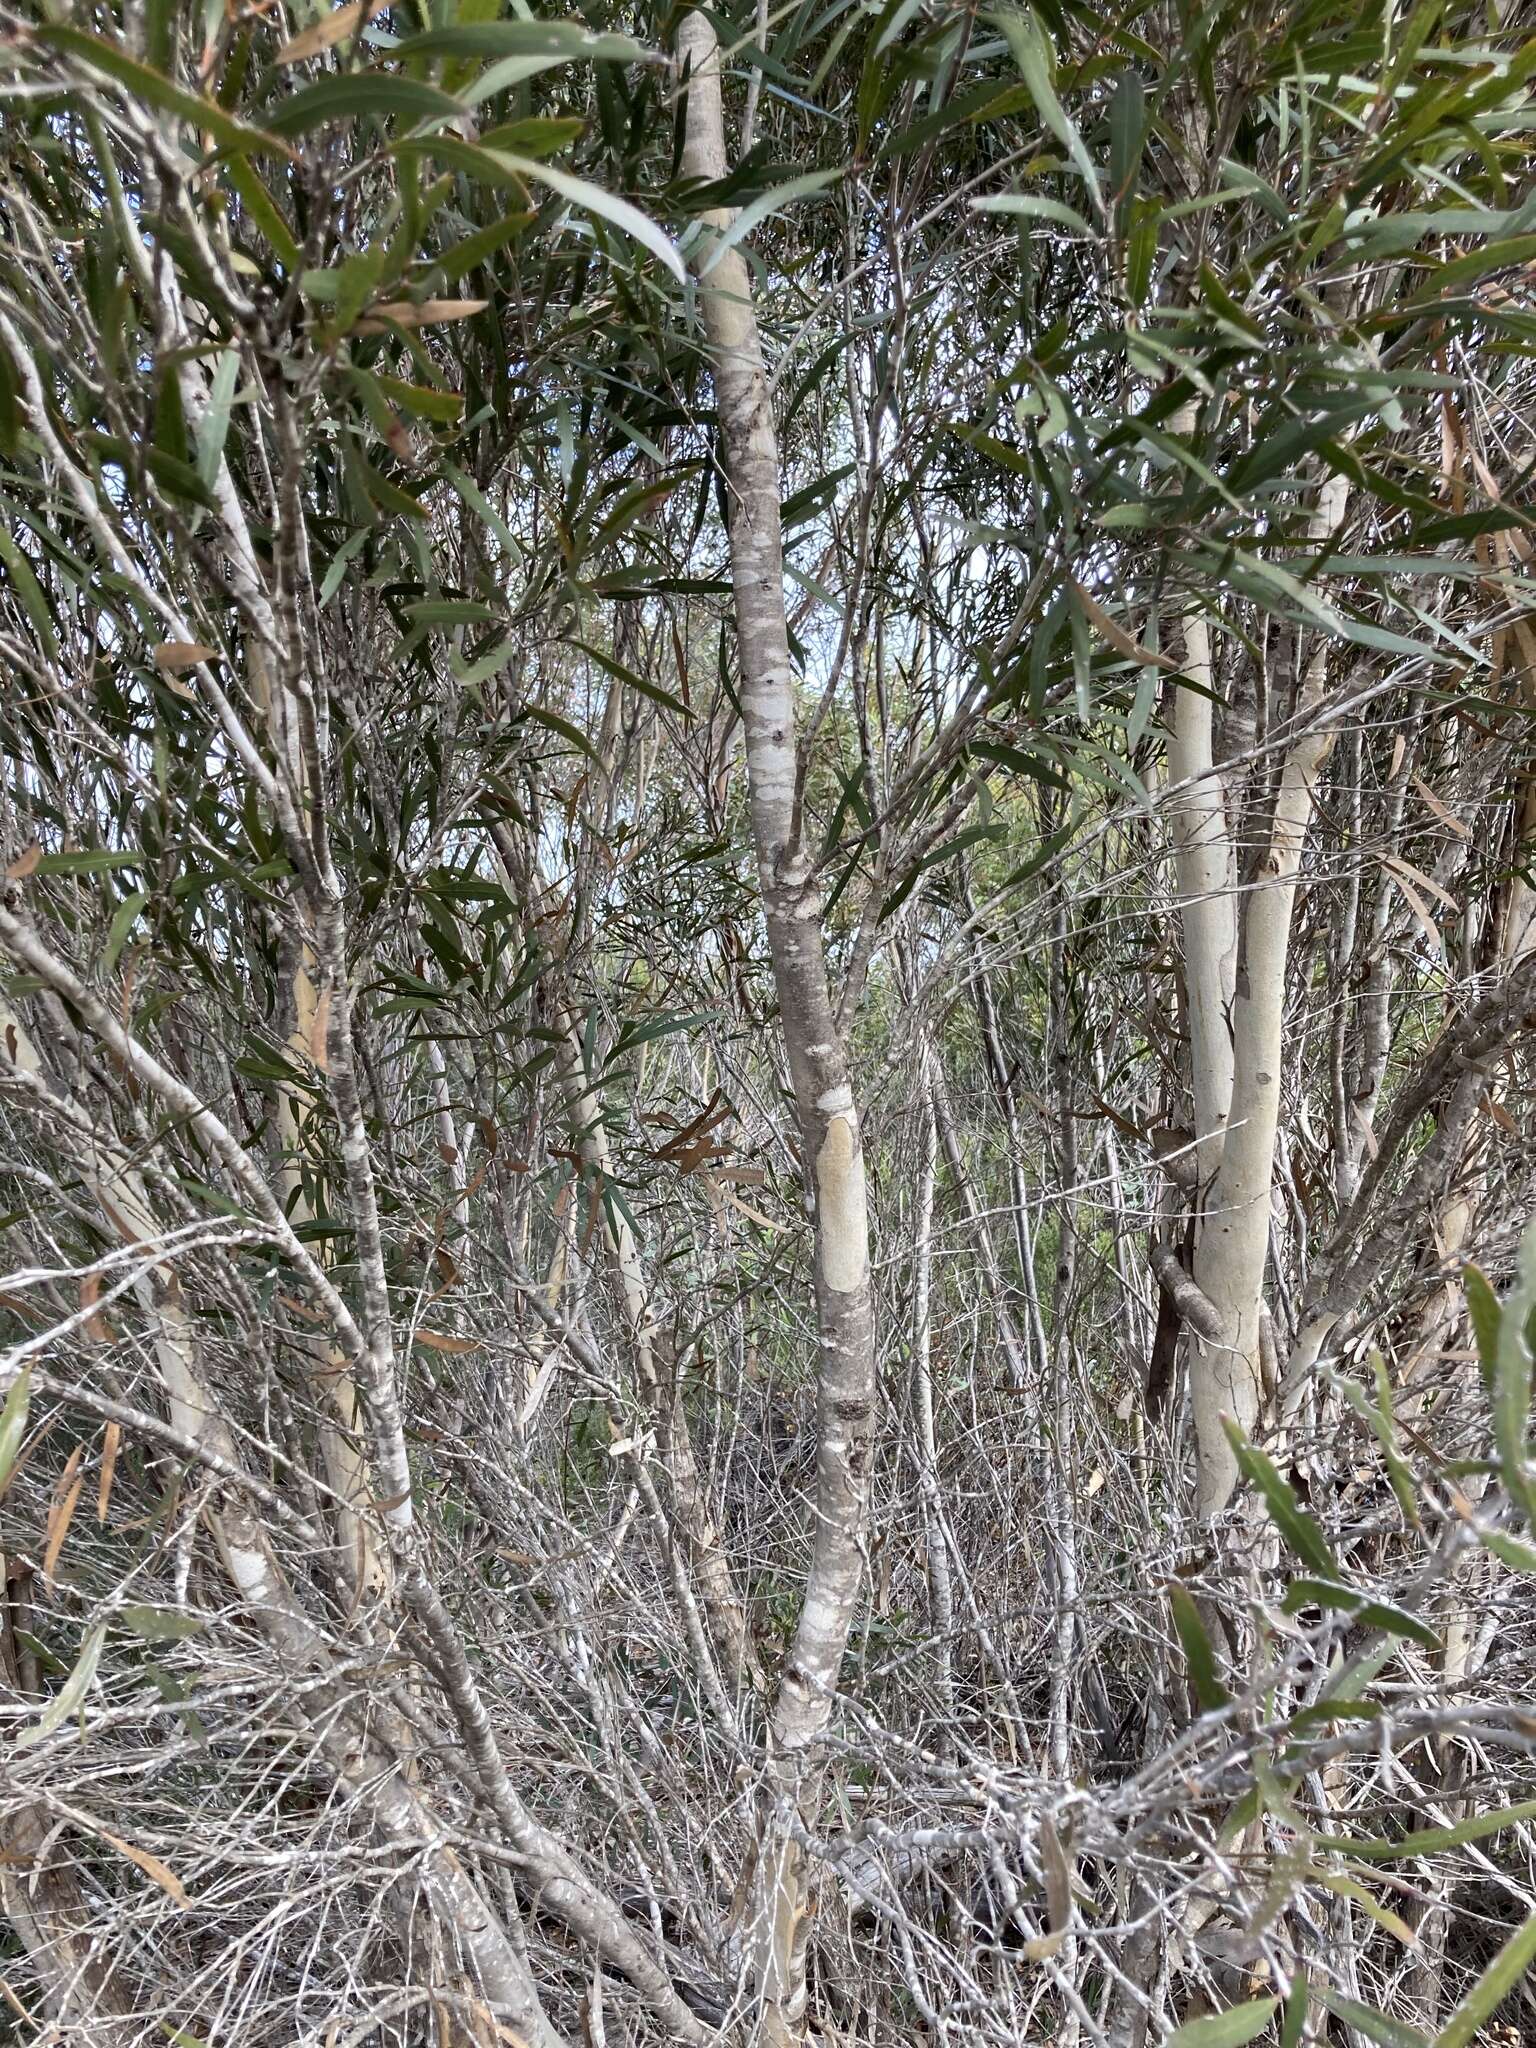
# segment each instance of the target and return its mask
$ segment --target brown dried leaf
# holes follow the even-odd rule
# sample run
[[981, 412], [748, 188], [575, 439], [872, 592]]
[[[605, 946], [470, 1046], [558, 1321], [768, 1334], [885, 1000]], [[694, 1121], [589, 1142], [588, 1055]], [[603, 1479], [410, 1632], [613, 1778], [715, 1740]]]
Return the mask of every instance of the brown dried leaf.
[[181, 1910], [189, 1909], [191, 1902], [181, 1882], [165, 1862], [151, 1852], [137, 1847], [104, 1829], [98, 1829], [101, 1838], [138, 1867], [169, 1895]]
[[1100, 635], [1120, 654], [1141, 664], [1177, 672], [1181, 666], [1178, 661], [1141, 643], [1105, 611], [1085, 588], [1074, 579], [1068, 579], [1073, 594], [1090, 623]]
[[770, 1219], [754, 1206], [744, 1201], [733, 1192], [729, 1186], [723, 1185], [712, 1177], [706, 1177], [719, 1196], [751, 1221], [774, 1234], [785, 1234], [790, 1226]]
[[97, 1518], [99, 1524], [105, 1524], [121, 1441], [121, 1426], [115, 1421], [110, 1421], [105, 1428], [100, 1478], [97, 1502]]
[[349, 0], [319, 22], [282, 45], [275, 54], [274, 61], [279, 64], [290, 65], [321, 54], [346, 38], [362, 26], [364, 19], [381, 10], [389, 0]]
[[303, 1320], [316, 1324], [323, 1323], [326, 1319], [322, 1314], [302, 1301], [287, 1294], [279, 1294], [276, 1298], [280, 1305]]
[[480, 1341], [433, 1331], [419, 1327], [414, 1334], [415, 1342], [435, 1351], [452, 1355], [464, 1355], [472, 1353], [481, 1348]]
[[1464, 839], [1470, 840], [1473, 836], [1470, 828], [1454, 815], [1422, 778], [1415, 771], [1410, 778], [1414, 787], [1431, 812], [1450, 830]]
[[410, 302], [387, 302], [375, 305], [370, 316], [356, 322], [355, 332], [365, 334], [386, 332], [391, 323], [408, 329], [430, 324], [455, 321], [471, 317], [484, 309], [488, 302], [484, 300], [429, 299], [418, 304]]
[[176, 640], [158, 644], [153, 651], [157, 665], [168, 672], [175, 674], [216, 658], [216, 650], [201, 643]]
[[46, 1537], [42, 1563], [43, 1578], [50, 1582], [78, 1503], [83, 1485], [83, 1475], [79, 1470], [85, 1447], [78, 1444], [71, 1453], [56, 1485], [46, 1524]]
[[1461, 908], [1459, 901], [1449, 890], [1409, 862], [1394, 854], [1384, 853], [1380, 856], [1386, 865], [1398, 876], [1405, 878], [1437, 898], [1459, 916]]
[[104, 1315], [96, 1311], [95, 1306], [101, 1295], [101, 1276], [95, 1272], [83, 1276], [80, 1285], [80, 1297], [81, 1307], [92, 1311], [84, 1324], [85, 1333], [91, 1342], [108, 1343], [114, 1341], [116, 1333]]
[[1482, 1099], [1480, 1105], [1484, 1112], [1504, 1131], [1510, 1135], [1519, 1135], [1519, 1125], [1506, 1109], [1492, 1097], [1485, 1095]]
[[1443, 950], [1441, 936], [1430, 915], [1427, 906], [1409, 881], [1400, 874], [1394, 872], [1394, 880], [1421, 926], [1433, 952], [1438, 956]]
[[6, 869], [7, 880], [18, 881], [24, 879], [34, 872], [42, 856], [42, 850], [39, 842], [33, 841], [23, 851]]

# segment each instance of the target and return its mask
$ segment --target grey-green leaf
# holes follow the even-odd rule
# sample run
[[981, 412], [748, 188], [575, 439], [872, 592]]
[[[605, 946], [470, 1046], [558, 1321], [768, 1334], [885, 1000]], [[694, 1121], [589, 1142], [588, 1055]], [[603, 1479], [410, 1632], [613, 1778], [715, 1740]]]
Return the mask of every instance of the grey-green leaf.
[[1189, 2021], [1178, 2027], [1167, 2038], [1167, 2048], [1238, 2048], [1257, 2037], [1268, 2024], [1279, 2003], [1275, 1996], [1251, 2000], [1222, 2012]]

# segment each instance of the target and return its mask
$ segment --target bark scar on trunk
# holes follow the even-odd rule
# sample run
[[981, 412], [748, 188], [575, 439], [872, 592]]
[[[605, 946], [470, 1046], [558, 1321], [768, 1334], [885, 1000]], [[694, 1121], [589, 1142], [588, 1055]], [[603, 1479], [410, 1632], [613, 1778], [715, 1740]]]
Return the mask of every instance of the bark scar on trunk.
[[864, 1167], [855, 1121], [850, 1113], [832, 1116], [817, 1158], [816, 1173], [823, 1233], [823, 1273], [829, 1288], [838, 1293], [854, 1293], [861, 1287], [865, 1273], [866, 1251], [862, 1225], [865, 1208]]

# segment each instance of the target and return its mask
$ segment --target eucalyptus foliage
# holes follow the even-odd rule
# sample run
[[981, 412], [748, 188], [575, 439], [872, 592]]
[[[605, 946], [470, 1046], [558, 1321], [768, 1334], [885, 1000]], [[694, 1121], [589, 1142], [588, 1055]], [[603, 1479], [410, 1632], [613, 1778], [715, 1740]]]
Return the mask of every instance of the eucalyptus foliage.
[[[1512, 0], [967, 8], [926, 0], [795, 0], [706, 15], [723, 55], [728, 171], [691, 176], [679, 13], [639, 4], [548, 16], [517, 0], [54, 0], [0, 8], [0, 968], [0, 1909], [0, 2039], [119, 2044], [726, 2042], [1463, 2043], [1533, 2036], [1531, 1350], [1536, 1288], [1528, 1022], [1536, 1013], [1533, 549], [1536, 26]], [[830, 1473], [858, 1431], [827, 1369], [828, 1182], [772, 931], [787, 872], [830, 963], [830, 1032], [857, 1101], [880, 1399], [841, 1533], [862, 1562], [835, 1689], [796, 1662], [820, 1615]], [[768, 381], [778, 497], [795, 766], [783, 841], [753, 840], [745, 498], [705, 317], [737, 254]], [[1214, 1283], [1237, 1216], [1256, 1218], [1260, 1330]], [[782, 1701], [801, 1685], [820, 1719], [788, 1777]], [[1214, 1042], [1238, 1068], [1213, 1130], [1200, 1062]], [[1226, 906], [1220, 981], [1200, 951], [1204, 900]]]

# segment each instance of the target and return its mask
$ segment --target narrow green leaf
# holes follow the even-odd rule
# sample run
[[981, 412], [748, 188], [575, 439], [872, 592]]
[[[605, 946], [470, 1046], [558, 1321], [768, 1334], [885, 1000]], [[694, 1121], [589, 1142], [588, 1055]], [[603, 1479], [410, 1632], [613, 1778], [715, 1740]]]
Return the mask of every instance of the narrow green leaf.
[[1439, 264], [1405, 303], [1410, 308], [1461, 294], [1465, 287], [1473, 285], [1495, 271], [1523, 266], [1536, 254], [1536, 234], [1526, 234], [1486, 244], [1483, 248]]
[[42, 856], [34, 869], [35, 873], [45, 875], [87, 875], [103, 873], [122, 868], [143, 868], [144, 856], [136, 851], [92, 851], [64, 852]]
[[0, 455], [13, 460], [19, 448], [19, 439], [22, 426], [21, 389], [15, 368], [8, 350], [0, 345]]
[[1528, 1338], [1528, 1322], [1536, 1306], [1536, 1225], [1534, 1221], [1523, 1234], [1518, 1257], [1516, 1282], [1504, 1302], [1499, 1324], [1492, 1402], [1494, 1439], [1505, 1489], [1531, 1522], [1536, 1523], [1536, 1489], [1529, 1462], [1527, 1433], [1531, 1399], [1532, 1356]]
[[689, 708], [680, 698], [626, 666], [610, 655], [584, 641], [574, 639], [567, 643], [586, 655], [607, 673], [631, 687], [647, 698], [686, 718], [690, 716]]
[[1411, 1945], [1414, 1939], [1413, 1931], [1399, 1914], [1382, 1904], [1367, 1886], [1346, 1873], [1314, 1870], [1310, 1873], [1313, 1880], [1335, 1895], [1350, 1899], [1375, 1924], [1381, 1927], [1406, 1947]]
[[1287, 1591], [1283, 1604], [1283, 1612], [1293, 1615], [1306, 1606], [1315, 1604], [1329, 1610], [1348, 1614], [1361, 1625], [1380, 1628], [1390, 1633], [1407, 1637], [1430, 1649], [1439, 1648], [1439, 1638], [1435, 1631], [1411, 1614], [1393, 1604], [1373, 1599], [1358, 1589], [1339, 1583], [1304, 1577], [1296, 1580]]
[[429, 119], [441, 121], [461, 118], [466, 110], [464, 103], [427, 82], [378, 70], [328, 75], [281, 102], [270, 118], [274, 133], [286, 137], [303, 135], [327, 122], [367, 115], [382, 119], [391, 116], [413, 123]]
[[504, 614], [501, 608], [478, 600], [429, 599], [412, 602], [404, 607], [405, 616], [415, 623], [436, 627], [449, 627], [468, 624], [491, 624], [503, 622]]
[[502, 123], [480, 137], [480, 144], [487, 149], [546, 159], [576, 141], [585, 129], [586, 122], [579, 116], [565, 117], [535, 116]]
[[127, 1605], [118, 1610], [115, 1618], [123, 1626], [146, 1641], [161, 1642], [185, 1639], [201, 1631], [204, 1624], [197, 1618], [174, 1610], [145, 1605]]
[[464, 411], [464, 398], [459, 393], [413, 383], [380, 373], [374, 373], [377, 385], [390, 400], [404, 412], [440, 423], [456, 423]]
[[217, 501], [194, 467], [152, 445], [143, 445], [137, 448], [118, 438], [91, 428], [81, 429], [79, 438], [105, 461], [115, 463], [131, 476], [140, 461], [153, 479], [168, 495], [194, 503], [207, 510], [217, 511]]
[[0, 523], [0, 564], [4, 567], [13, 592], [27, 614], [42, 646], [50, 659], [57, 659], [58, 648], [48, 601], [24, 552], [4, 525]]
[[348, 564], [366, 542], [370, 529], [365, 526], [352, 534], [342, 544], [327, 566], [319, 591], [319, 602], [322, 608], [329, 603], [344, 578]]
[[1508, 1531], [1479, 1525], [1477, 1531], [1480, 1544], [1511, 1569], [1524, 1573], [1536, 1573], [1536, 1545]]
[[217, 103], [182, 88], [111, 41], [69, 24], [53, 23], [33, 30], [37, 38], [87, 63], [126, 88], [144, 104], [192, 123], [198, 131], [211, 134], [222, 149], [238, 154], [261, 153], [289, 156], [293, 154], [274, 132], [255, 128], [235, 118]]
[[298, 244], [261, 178], [244, 158], [232, 158], [225, 165], [224, 174], [238, 195], [252, 223], [270, 244], [276, 257], [290, 275], [300, 267], [302, 255]]
[[1415, 1831], [1395, 1839], [1383, 1837], [1358, 1838], [1314, 1832], [1314, 1840], [1321, 1846], [1340, 1851], [1355, 1860], [1387, 1861], [1437, 1853], [1482, 1839], [1516, 1823], [1536, 1817], [1536, 1799], [1448, 1825]]
[[1532, 1914], [1513, 1934], [1435, 2038], [1434, 2048], [1466, 2048], [1479, 2037], [1481, 2030], [1521, 1982], [1536, 1959], [1536, 1913]]
[[1469, 1318], [1477, 1346], [1484, 1385], [1491, 1395], [1498, 1371], [1499, 1340], [1502, 1317], [1501, 1306], [1486, 1277], [1477, 1266], [1469, 1262], [1465, 1267], [1463, 1283]]
[[1097, 209], [1102, 212], [1102, 199], [1095, 168], [1075, 125], [1071, 122], [1057, 94], [1054, 82], [1054, 52], [1048, 32], [1035, 13], [1007, 8], [996, 15], [1023, 80], [1046, 127], [1067, 150], [1086, 185]]
[[1368, 2041], [1378, 2044], [1378, 2048], [1429, 2048], [1427, 2037], [1400, 2022], [1391, 2019], [1319, 1981], [1313, 1988], [1313, 1993], [1322, 2005]]
[[572, 204], [601, 217], [657, 255], [681, 283], [687, 277], [676, 246], [654, 222], [627, 201], [586, 180], [521, 154], [468, 143], [456, 136], [440, 135], [423, 139], [409, 139], [393, 147], [395, 155], [423, 152], [450, 162], [484, 184], [503, 187], [542, 183]]
[[809, 172], [760, 194], [739, 212], [729, 228], [722, 233], [713, 234], [707, 245], [708, 255], [699, 266], [699, 277], [707, 277], [725, 254], [774, 214], [798, 200], [822, 192], [839, 181], [843, 174], [840, 170]]
[[1139, 74], [1128, 69], [1118, 79], [1110, 108], [1110, 182], [1112, 200], [1122, 201], [1129, 195], [1140, 163], [1145, 137], [1145, 91]]
[[1307, 2013], [1309, 1986], [1305, 1969], [1297, 1967], [1284, 2001], [1281, 2030], [1278, 2048], [1300, 2048]]
[[625, 63], [645, 61], [650, 56], [644, 46], [621, 34], [593, 34], [579, 22], [505, 19], [437, 27], [403, 39], [391, 53], [400, 59], [431, 55], [487, 57], [535, 56], [563, 62], [579, 59]]
[[1263, 2031], [1279, 2004], [1278, 1998], [1272, 1996], [1251, 2000], [1222, 2012], [1186, 2022], [1175, 2029], [1167, 2038], [1167, 2048], [1240, 2048]]
[[994, 214], [1043, 219], [1062, 225], [1085, 237], [1092, 237], [1095, 231], [1081, 215], [1065, 203], [1043, 195], [1024, 193], [1010, 193], [979, 198], [971, 202], [973, 210]]
[[543, 726], [599, 765], [600, 759], [590, 742], [580, 730], [558, 714], [541, 705], [529, 704], [523, 707], [522, 715]]
[[1219, 1677], [1214, 1650], [1194, 1598], [1182, 1584], [1173, 1581], [1168, 1588], [1170, 1607], [1197, 1700], [1203, 1712], [1216, 1711], [1230, 1703], [1231, 1695]]
[[436, 260], [447, 281], [454, 282], [482, 264], [525, 230], [535, 216], [530, 209], [514, 209], [443, 251]]
[[20, 1749], [34, 1745], [58, 1728], [83, 1702], [92, 1682], [106, 1637], [106, 1627], [99, 1625], [89, 1633], [70, 1677], [49, 1703], [38, 1721], [12, 1736], [13, 1748]]
[[443, 473], [465, 504], [485, 523], [514, 563], [521, 563], [522, 552], [508, 525], [470, 477], [450, 463], [445, 463]]
[[196, 431], [196, 468], [203, 482], [211, 488], [215, 483], [227, 438], [240, 365], [238, 351], [232, 347], [220, 352], [210, 385], [207, 404]]
[[1307, 1565], [1336, 1586], [1342, 1583], [1340, 1569], [1316, 1519], [1302, 1508], [1293, 1489], [1266, 1455], [1250, 1444], [1230, 1417], [1223, 1416], [1223, 1426], [1245, 1477], [1258, 1489], [1275, 1524], [1290, 1549]]
[[128, 936], [148, 900], [148, 891], [139, 889], [132, 892], [119, 906], [113, 918], [103, 953], [103, 964], [108, 975], [113, 972]]
[[0, 1410], [0, 1488], [4, 1487], [14, 1467], [25, 1431], [28, 1411], [30, 1388], [30, 1367], [24, 1367], [13, 1381]]
[[457, 658], [451, 658], [450, 665], [460, 683], [472, 690], [507, 666], [515, 658], [516, 648], [512, 642], [501, 642], [471, 662], [462, 664]]
[[574, 205], [599, 216], [652, 252], [681, 283], [687, 276], [681, 259], [673, 241], [651, 220], [630, 203], [588, 181], [529, 159], [508, 156], [505, 161], [521, 176], [543, 183]]

